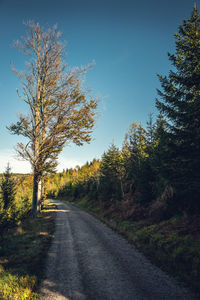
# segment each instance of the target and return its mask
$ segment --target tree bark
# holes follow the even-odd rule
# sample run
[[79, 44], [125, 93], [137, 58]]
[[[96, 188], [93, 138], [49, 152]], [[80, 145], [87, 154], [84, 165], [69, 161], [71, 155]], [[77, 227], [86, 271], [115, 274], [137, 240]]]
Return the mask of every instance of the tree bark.
[[33, 217], [37, 217], [36, 216], [38, 212], [38, 175], [36, 174], [34, 174], [33, 179], [33, 191], [32, 206], [32, 213]]
[[[41, 91], [40, 93], [41, 85], [40, 76], [38, 76], [37, 85], [37, 89], [35, 107], [35, 113], [34, 122], [35, 128], [34, 133], [35, 137], [34, 144], [34, 162], [35, 166], [38, 166], [39, 160], [40, 137], [40, 130], [39, 126], [40, 120], [40, 101]], [[39, 209], [39, 192], [40, 194], [39, 186], [40, 176], [39, 178], [38, 168], [34, 167], [33, 178], [33, 190], [32, 209], [32, 214], [35, 218], [37, 214]], [[40, 63], [39, 52], [38, 55], [38, 75], [40, 75]]]
[[33, 217], [36, 217], [39, 211], [40, 212], [41, 210], [41, 205], [42, 205], [41, 201], [43, 196], [42, 189], [42, 180], [40, 176], [35, 173], [33, 179], [33, 190], [32, 207], [32, 213]]

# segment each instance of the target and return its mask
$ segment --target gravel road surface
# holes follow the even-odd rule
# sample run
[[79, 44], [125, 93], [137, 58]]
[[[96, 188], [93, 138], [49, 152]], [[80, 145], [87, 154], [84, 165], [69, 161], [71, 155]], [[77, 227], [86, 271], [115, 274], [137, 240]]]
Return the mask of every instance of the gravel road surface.
[[45, 280], [42, 282], [40, 291], [41, 299], [50, 300], [50, 299], [61, 300], [67, 299], [72, 300], [81, 300], [85, 299], [90, 300], [158, 300], [167, 299], [171, 300], [180, 299], [182, 300], [197, 299], [188, 292], [178, 286], [165, 274], [159, 269], [154, 266], [131, 245], [105, 225], [90, 215], [69, 204], [65, 204], [59, 201], [53, 201], [58, 207], [55, 236], [49, 251], [47, 262]]

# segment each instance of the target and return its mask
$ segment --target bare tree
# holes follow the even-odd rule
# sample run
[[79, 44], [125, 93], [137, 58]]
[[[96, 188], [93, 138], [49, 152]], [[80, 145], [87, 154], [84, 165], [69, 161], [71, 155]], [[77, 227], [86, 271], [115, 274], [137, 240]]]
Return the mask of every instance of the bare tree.
[[82, 79], [88, 68], [77, 68], [66, 71], [66, 66], [63, 62], [64, 50], [64, 46], [61, 42], [61, 36], [56, 27], [45, 31], [37, 24], [30, 22], [27, 25], [29, 30], [26, 37], [23, 37], [21, 42], [16, 42], [16, 46], [28, 57], [30, 62], [26, 63], [27, 69], [25, 72], [18, 72], [13, 66], [13, 71], [18, 77], [21, 83], [21, 90], [17, 92], [19, 97], [28, 105], [29, 111], [28, 115], [20, 115], [17, 123], [8, 127], [11, 133], [24, 136], [28, 139], [27, 144], [18, 143], [16, 148], [19, 156], [31, 163], [33, 174], [33, 194], [32, 209], [34, 217], [40, 209], [39, 202], [41, 195], [42, 178], [45, 173], [55, 170], [58, 156], [66, 143], [73, 142], [78, 145], [82, 145], [85, 142], [90, 142], [92, 129], [94, 125], [97, 100], [92, 98], [82, 86]]

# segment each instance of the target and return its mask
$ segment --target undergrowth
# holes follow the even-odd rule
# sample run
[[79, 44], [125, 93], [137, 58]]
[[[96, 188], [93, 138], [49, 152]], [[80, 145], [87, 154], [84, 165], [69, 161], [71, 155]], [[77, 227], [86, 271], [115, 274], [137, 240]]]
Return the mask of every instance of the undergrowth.
[[47, 201], [45, 204], [44, 210], [35, 218], [30, 217], [25, 219], [14, 228], [7, 230], [0, 239], [0, 299], [5, 300], [15, 300], [38, 299], [39, 295], [37, 291], [38, 286], [43, 275], [45, 261], [47, 253], [54, 230], [54, 215], [55, 217], [54, 209], [56, 209], [55, 205], [51, 204]]

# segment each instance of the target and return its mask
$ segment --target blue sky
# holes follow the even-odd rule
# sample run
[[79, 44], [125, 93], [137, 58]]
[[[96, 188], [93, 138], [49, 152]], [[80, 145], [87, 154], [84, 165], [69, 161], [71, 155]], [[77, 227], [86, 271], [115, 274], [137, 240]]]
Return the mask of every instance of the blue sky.
[[13, 42], [25, 34], [26, 28], [22, 23], [32, 19], [46, 28], [51, 27], [56, 23], [63, 34], [63, 40], [67, 41], [66, 50], [68, 54], [66, 61], [70, 67], [86, 65], [95, 60], [95, 66], [88, 73], [86, 79], [86, 85], [92, 89], [92, 93], [101, 99], [99, 106], [99, 115], [92, 137], [92, 142], [81, 147], [70, 145], [65, 147], [60, 157], [58, 170], [84, 163], [100, 157], [113, 141], [120, 148], [126, 132], [133, 121], [141, 122], [144, 126], [150, 112], [156, 114], [155, 104], [156, 90], [160, 85], [156, 73], [167, 75], [171, 67], [166, 52], [175, 52], [174, 34], [184, 19], [189, 18], [195, 1], [191, 0], [145, 0], [141, 1], [135, 0], [76, 0], [72, 1], [56, 0], [0, 0], [0, 39], [1, 43], [0, 52], [0, 149], [0, 172], [4, 171], [6, 164], [10, 162], [13, 172], [30, 172], [29, 164], [15, 159], [14, 146], [23, 140], [20, 136], [12, 136], [5, 127], [17, 120], [17, 114], [26, 110], [25, 106], [17, 96], [16, 90], [19, 86], [18, 80], [11, 70], [11, 63], [15, 63], [16, 69], [23, 70], [26, 58], [12, 47]]

